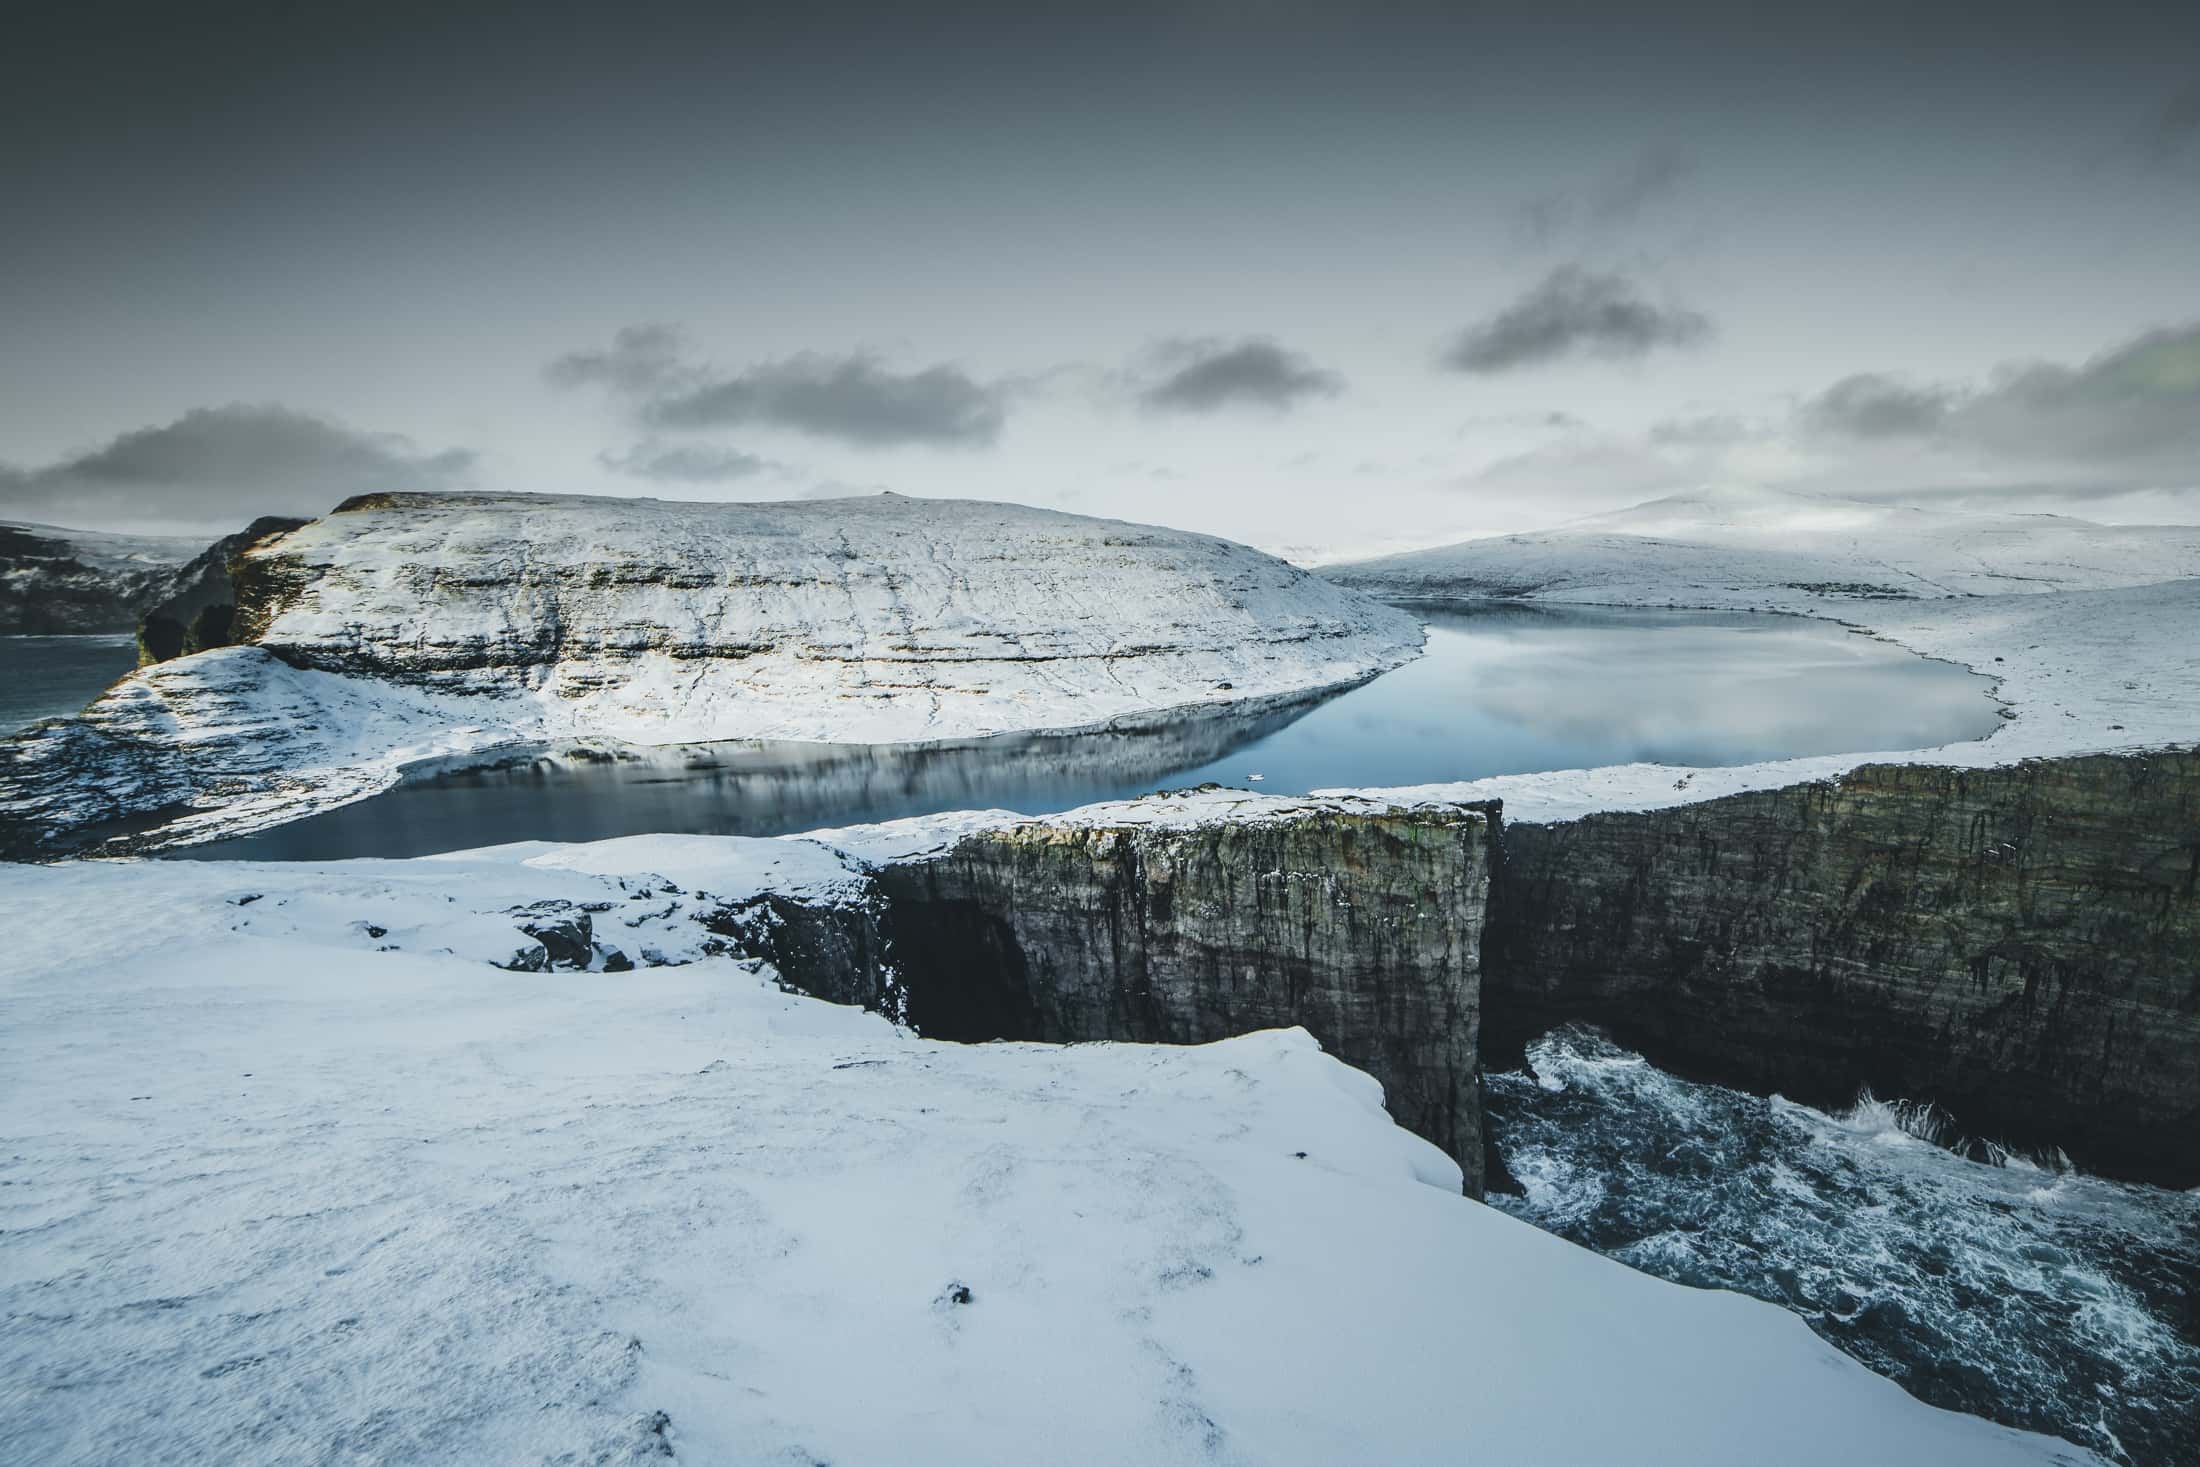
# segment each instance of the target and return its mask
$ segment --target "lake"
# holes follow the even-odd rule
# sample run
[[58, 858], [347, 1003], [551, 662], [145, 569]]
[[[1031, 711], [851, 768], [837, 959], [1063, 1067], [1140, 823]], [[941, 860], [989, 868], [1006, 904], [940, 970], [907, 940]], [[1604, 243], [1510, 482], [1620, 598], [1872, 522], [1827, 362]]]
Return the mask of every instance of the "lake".
[[1768, 615], [1543, 608], [1481, 604], [1417, 609], [1430, 625], [1424, 657], [1348, 691], [1263, 708], [1210, 710], [1068, 735], [1006, 735], [952, 744], [879, 746], [752, 742], [643, 750], [614, 746], [527, 751], [488, 766], [418, 772], [384, 795], [276, 829], [193, 849], [190, 856], [242, 859], [401, 857], [524, 839], [585, 840], [648, 832], [774, 834], [965, 808], [1004, 808], [1034, 814], [1208, 781], [1284, 795], [1334, 787], [1404, 785], [1642, 761], [1721, 766], [1794, 756], [1922, 748], [1982, 736], [1999, 724], [1987, 679], [1828, 623]]
[[0, 734], [11, 732], [43, 719], [73, 714], [138, 664], [135, 637], [126, 634], [69, 636], [0, 636]]

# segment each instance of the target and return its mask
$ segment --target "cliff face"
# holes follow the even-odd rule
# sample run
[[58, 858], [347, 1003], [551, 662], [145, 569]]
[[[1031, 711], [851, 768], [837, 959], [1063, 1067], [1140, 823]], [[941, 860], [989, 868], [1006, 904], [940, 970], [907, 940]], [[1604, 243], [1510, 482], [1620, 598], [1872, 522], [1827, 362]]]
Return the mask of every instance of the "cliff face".
[[252, 521], [245, 529], [216, 541], [166, 577], [161, 598], [146, 608], [138, 625], [141, 666], [230, 644], [233, 639], [232, 617], [237, 599], [230, 568], [247, 549], [303, 526], [307, 520], [265, 515]]
[[1040, 822], [968, 837], [941, 855], [881, 867], [900, 1004], [920, 1033], [947, 1039], [1112, 1040], [1197, 1043], [1276, 1026], [1303, 1025], [1331, 1052], [1380, 1079], [1395, 1119], [1448, 1151], [1466, 1172], [1469, 1193], [1481, 1193], [1482, 1147], [1476, 1068], [1480, 952], [1492, 822], [1487, 810], [1456, 808], [1372, 813], [1329, 811], [1162, 827]]
[[1509, 824], [1492, 910], [1484, 973], [1486, 1050], [1494, 1064], [1542, 1029], [1571, 1018], [1598, 1022], [1663, 1065], [1818, 1103], [1847, 1104], [1859, 1089], [1944, 1104], [1976, 1135], [2062, 1145], [2087, 1168], [2188, 1186], [2200, 1177], [2200, 753], [2174, 752], [2032, 761], [1995, 770], [1869, 765], [1839, 782], [1746, 794], [1651, 813], [1609, 813], [1553, 825]]

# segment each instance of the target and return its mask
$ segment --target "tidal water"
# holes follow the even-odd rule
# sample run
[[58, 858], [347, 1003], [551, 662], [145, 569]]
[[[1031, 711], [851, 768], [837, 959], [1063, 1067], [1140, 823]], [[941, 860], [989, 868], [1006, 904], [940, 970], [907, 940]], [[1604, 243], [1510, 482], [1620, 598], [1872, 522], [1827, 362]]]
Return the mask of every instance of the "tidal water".
[[745, 742], [668, 748], [531, 751], [496, 765], [417, 775], [379, 797], [264, 833], [202, 847], [187, 854], [248, 859], [399, 857], [522, 839], [585, 840], [648, 832], [771, 834], [968, 808], [1002, 808], [1033, 814], [1208, 782], [1290, 795], [1320, 788], [1417, 784], [1638, 761], [1717, 766], [1793, 756], [1925, 747], [1984, 735], [1999, 723], [1986, 679], [1821, 621], [1750, 615], [1483, 606], [1420, 610], [1430, 625], [1423, 657], [1343, 693], [1257, 710], [1214, 710], [1069, 735], [1008, 735], [953, 744], [878, 746]]
[[1497, 1151], [1523, 1192], [1490, 1199], [1505, 1211], [1644, 1271], [1685, 1284], [1734, 1290], [1786, 1306], [1835, 1346], [1932, 1403], [2063, 1437], [2115, 1461], [2166, 1466], [2200, 1462], [2200, 1195], [2112, 1182], [1986, 1148], [1949, 1148], [1940, 1117], [1867, 1098], [1843, 1115], [1675, 1078], [1593, 1030], [1569, 1025], [1529, 1046], [1526, 1069], [1488, 1077], [1489, 1119]]
[[136, 639], [127, 635], [95, 636], [0, 636], [0, 736], [44, 719], [72, 714], [137, 665]]

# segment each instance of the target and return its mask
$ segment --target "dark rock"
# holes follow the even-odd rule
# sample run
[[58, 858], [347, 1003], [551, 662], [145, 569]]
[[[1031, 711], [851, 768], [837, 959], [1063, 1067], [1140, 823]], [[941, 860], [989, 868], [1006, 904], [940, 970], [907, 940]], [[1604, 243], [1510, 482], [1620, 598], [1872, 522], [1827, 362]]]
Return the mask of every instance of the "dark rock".
[[726, 941], [725, 951], [734, 956], [761, 959], [772, 964], [787, 988], [832, 1002], [861, 1005], [900, 1020], [899, 1002], [882, 926], [884, 896], [875, 890], [859, 901], [812, 904], [783, 894], [767, 893], [737, 902], [701, 906], [691, 918]]
[[525, 972], [543, 972], [551, 970], [550, 956], [545, 946], [538, 941], [515, 950], [512, 956], [504, 962], [496, 965], [508, 971]]
[[545, 952], [547, 968], [590, 969], [596, 955], [592, 919], [587, 912], [575, 910], [569, 903], [552, 901], [517, 910], [513, 915], [520, 918], [517, 924], [520, 931], [537, 942]]
[[140, 666], [168, 660], [183, 655], [187, 636], [185, 627], [173, 618], [162, 613], [150, 613], [139, 625], [137, 636]]
[[[232, 574], [245, 551], [308, 523], [302, 519], [268, 516], [256, 519], [242, 531], [219, 539], [172, 575], [162, 598], [148, 608], [140, 628], [141, 665], [234, 644], [238, 640], [237, 591]], [[173, 648], [165, 632], [157, 642], [148, 635], [155, 619], [174, 623], [182, 632], [180, 643]]]
[[1508, 824], [1482, 968], [1486, 1057], [1502, 1068], [1533, 1035], [1567, 1020], [1594, 1021], [1665, 1068], [1821, 1104], [1848, 1104], [1860, 1088], [1942, 1106], [1966, 1131], [2025, 1146], [2060, 1145], [2085, 1168], [2188, 1188], [2200, 1178], [2200, 752], [2045, 759], [1989, 770], [1867, 765], [1839, 781], [1751, 793], [1656, 812], [1602, 814], [1554, 825]]
[[907, 1020], [927, 1036], [946, 1039], [1117, 1040], [1195, 1044], [1277, 1026], [1303, 1025], [1331, 1052], [1380, 1079], [1396, 1120], [1446, 1149], [1464, 1169], [1470, 1194], [1481, 1191], [1480, 1109], [1475, 1086], [1481, 937], [1494, 811], [1484, 806], [1372, 813], [1323, 810], [1264, 820], [1221, 819], [1191, 827], [1026, 825], [969, 837], [944, 854], [881, 868], [895, 968]]

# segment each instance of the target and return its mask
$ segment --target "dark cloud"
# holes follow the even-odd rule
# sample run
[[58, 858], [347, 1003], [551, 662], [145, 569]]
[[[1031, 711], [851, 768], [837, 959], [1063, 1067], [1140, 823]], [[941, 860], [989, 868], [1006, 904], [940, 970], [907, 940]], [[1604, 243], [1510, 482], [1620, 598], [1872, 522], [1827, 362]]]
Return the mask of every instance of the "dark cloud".
[[984, 446], [996, 441], [1006, 415], [1003, 394], [948, 364], [908, 373], [897, 373], [864, 354], [840, 357], [806, 354], [653, 398], [644, 411], [648, 420], [664, 428], [695, 429], [754, 424], [777, 426], [870, 448], [917, 444], [950, 447]]
[[981, 447], [996, 441], [1005, 419], [1010, 386], [981, 383], [957, 367], [945, 364], [900, 373], [867, 354], [830, 355], [807, 353], [729, 373], [688, 363], [682, 336], [670, 326], [644, 325], [622, 329], [609, 349], [580, 351], [558, 358], [545, 371], [560, 386], [598, 385], [634, 400], [639, 418], [658, 429], [687, 431], [740, 426], [774, 426], [872, 449], [914, 444], [948, 447]]
[[1862, 439], [1916, 438], [1932, 435], [1943, 426], [1954, 403], [1956, 394], [1943, 387], [1908, 385], [1886, 374], [1856, 374], [1840, 381], [1804, 405], [1803, 415], [1808, 426], [1822, 432]]
[[1625, 276], [1567, 266], [1557, 269], [1510, 307], [1459, 333], [1444, 352], [1443, 364], [1455, 370], [1479, 374], [1499, 373], [1578, 356], [1637, 360], [1659, 348], [1694, 346], [1713, 335], [1711, 319], [1682, 305], [1653, 303]]
[[2154, 162], [2167, 166], [2200, 163], [2200, 79], [2195, 79], [2167, 100], [2145, 130], [2141, 140], [2144, 151]]
[[599, 454], [599, 461], [616, 472], [653, 481], [694, 484], [727, 482], [784, 471], [775, 461], [722, 446], [703, 444], [672, 444], [651, 440], [636, 444], [622, 452]]
[[1648, 147], [1581, 191], [1542, 195], [1520, 206], [1519, 227], [1528, 244], [1550, 246], [1571, 231], [1595, 232], [1612, 231], [1633, 223], [1648, 210], [1680, 191], [1695, 171], [1694, 158], [1675, 147]]
[[1905, 386], [1885, 376], [1848, 377], [1802, 407], [1805, 423], [1818, 431], [1852, 439], [1910, 439], [2011, 463], [2143, 467], [2200, 478], [2200, 322], [2152, 331], [2077, 366], [2042, 362], [2005, 366], [1983, 387]]
[[36, 469], [0, 469], [0, 511], [83, 528], [236, 525], [260, 514], [318, 515], [353, 494], [401, 490], [446, 490], [461, 487], [470, 475], [475, 455], [462, 449], [428, 454], [400, 435], [362, 432], [278, 405], [236, 405], [191, 410], [171, 423], [126, 432], [94, 450]]
[[686, 341], [676, 328], [659, 324], [640, 324], [619, 329], [609, 350], [580, 350], [554, 360], [545, 371], [550, 381], [560, 386], [598, 385], [629, 393], [642, 393], [665, 388], [690, 378], [694, 370], [682, 364]]
[[1200, 413], [1247, 406], [1285, 412], [1307, 398], [1334, 396], [1343, 390], [1345, 380], [1337, 373], [1318, 367], [1309, 359], [1262, 337], [1235, 341], [1181, 340], [1164, 344], [1158, 354], [1166, 373], [1138, 391], [1140, 405], [1153, 411]]

